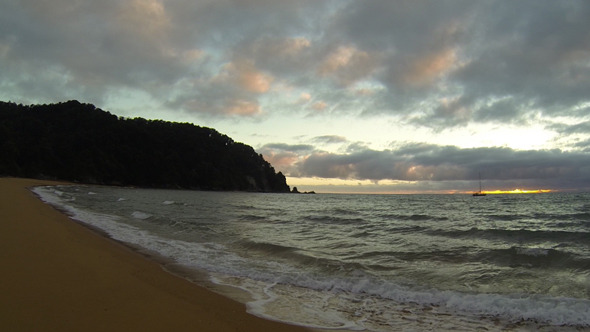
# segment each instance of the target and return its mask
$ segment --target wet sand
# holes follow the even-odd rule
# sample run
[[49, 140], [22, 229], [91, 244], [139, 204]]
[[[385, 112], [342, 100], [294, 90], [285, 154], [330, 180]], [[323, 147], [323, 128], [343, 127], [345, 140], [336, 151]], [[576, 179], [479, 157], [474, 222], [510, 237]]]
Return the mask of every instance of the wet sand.
[[310, 331], [301, 327], [269, 321], [246, 313], [245, 305], [222, 296], [163, 270], [159, 263], [76, 222], [41, 201], [26, 188], [34, 186], [57, 184], [57, 182], [26, 179], [0, 178], [0, 264], [1, 268], [0, 289], [0, 329], [4, 331], [247, 331]]

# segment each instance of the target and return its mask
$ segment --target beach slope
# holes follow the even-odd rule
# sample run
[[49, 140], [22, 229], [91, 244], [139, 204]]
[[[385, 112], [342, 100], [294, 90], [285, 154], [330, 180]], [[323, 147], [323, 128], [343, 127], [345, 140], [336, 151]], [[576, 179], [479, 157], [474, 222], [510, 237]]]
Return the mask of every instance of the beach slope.
[[0, 329], [4, 331], [256, 331], [306, 331], [302, 328], [265, 320], [246, 313], [244, 305], [224, 297], [164, 271], [158, 263], [73, 221], [50, 206], [42, 203], [27, 187], [56, 184], [56, 182], [26, 179], [0, 178], [0, 264], [1, 268], [0, 297]]

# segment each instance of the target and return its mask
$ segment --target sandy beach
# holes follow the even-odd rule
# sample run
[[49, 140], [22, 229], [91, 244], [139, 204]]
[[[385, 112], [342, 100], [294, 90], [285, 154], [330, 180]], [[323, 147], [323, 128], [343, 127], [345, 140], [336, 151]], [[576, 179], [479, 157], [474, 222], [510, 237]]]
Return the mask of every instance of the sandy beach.
[[262, 319], [246, 313], [245, 306], [165, 271], [157, 262], [149, 259], [125, 246], [73, 221], [50, 206], [43, 203], [27, 188], [32, 186], [58, 184], [56, 182], [26, 179], [0, 178], [0, 263], [3, 268], [0, 286], [0, 330], [9, 331], [306, 331], [301, 327], [288, 325]]

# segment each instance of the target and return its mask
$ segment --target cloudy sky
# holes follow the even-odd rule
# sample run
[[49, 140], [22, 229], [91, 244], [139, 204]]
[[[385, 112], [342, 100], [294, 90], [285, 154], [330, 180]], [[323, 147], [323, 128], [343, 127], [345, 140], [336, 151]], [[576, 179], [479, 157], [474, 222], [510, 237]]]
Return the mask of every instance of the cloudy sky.
[[590, 189], [590, 1], [505, 0], [501, 1], [241, 0], [5, 0], [0, 5], [0, 100], [26, 104], [57, 102], [76, 99], [122, 116], [189, 122], [215, 129], [253, 147], [288, 177], [288, 183], [301, 189], [328, 192], [460, 192], [476, 190], [480, 172], [486, 189]]

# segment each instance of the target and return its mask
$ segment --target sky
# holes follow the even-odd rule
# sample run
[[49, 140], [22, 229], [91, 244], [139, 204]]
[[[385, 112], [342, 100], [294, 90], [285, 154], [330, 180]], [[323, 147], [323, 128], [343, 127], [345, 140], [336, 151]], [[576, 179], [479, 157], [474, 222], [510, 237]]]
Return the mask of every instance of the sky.
[[561, 0], [477, 1], [272, 0], [3, 0], [0, 6], [0, 100], [26, 104], [62, 102], [75, 99], [121, 116], [185, 122], [212, 128], [256, 149], [300, 191], [373, 193], [466, 192], [477, 190], [480, 174], [485, 190], [548, 189], [565, 191], [590, 189], [590, 1]]

